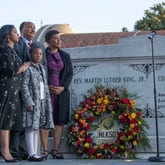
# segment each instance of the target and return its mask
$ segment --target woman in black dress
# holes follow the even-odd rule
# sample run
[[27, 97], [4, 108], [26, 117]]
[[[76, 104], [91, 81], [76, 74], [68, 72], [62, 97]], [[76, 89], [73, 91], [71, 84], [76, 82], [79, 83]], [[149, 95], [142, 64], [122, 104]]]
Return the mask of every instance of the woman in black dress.
[[1, 154], [0, 152], [1, 157], [3, 157], [6, 162], [16, 162], [16, 159], [13, 158], [9, 150], [9, 144], [10, 130], [14, 129], [18, 130], [22, 128], [22, 122], [20, 117], [19, 119], [19, 113], [21, 108], [19, 92], [22, 79], [22, 75], [21, 73], [25, 71], [28, 68], [29, 64], [28, 62], [23, 64], [22, 63], [21, 59], [19, 58], [14, 50], [14, 44], [19, 41], [19, 36], [16, 29], [13, 25], [5, 25], [0, 28], [0, 138]]

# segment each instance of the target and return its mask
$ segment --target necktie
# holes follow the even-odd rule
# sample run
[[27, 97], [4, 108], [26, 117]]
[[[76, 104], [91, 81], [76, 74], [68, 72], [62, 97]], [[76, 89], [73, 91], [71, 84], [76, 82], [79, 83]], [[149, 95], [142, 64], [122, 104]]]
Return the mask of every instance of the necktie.
[[28, 47], [31, 48], [31, 46], [32, 42], [28, 42]]

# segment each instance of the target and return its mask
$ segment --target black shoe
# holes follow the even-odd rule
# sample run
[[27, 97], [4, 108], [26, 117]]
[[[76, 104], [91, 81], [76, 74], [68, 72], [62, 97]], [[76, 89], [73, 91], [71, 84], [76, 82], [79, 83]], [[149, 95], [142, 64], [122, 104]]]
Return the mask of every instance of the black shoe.
[[4, 155], [1, 153], [0, 152], [0, 156], [4, 159], [6, 163], [13, 163], [18, 161], [14, 158], [10, 159], [6, 159]]
[[49, 154], [48, 150], [43, 149], [42, 156], [43, 160], [47, 160]]
[[24, 155], [22, 156], [21, 157], [22, 160], [27, 160], [28, 159], [28, 155]]
[[53, 159], [64, 159], [63, 154], [62, 153], [57, 151], [58, 150], [52, 150], [51, 153]]
[[27, 160], [29, 161], [40, 162], [38, 161], [43, 161], [43, 157], [34, 157], [37, 155], [32, 155], [34, 156], [29, 156]]
[[24, 154], [16, 153], [11, 153], [13, 157], [19, 161], [23, 160], [27, 160], [28, 158], [28, 154]]

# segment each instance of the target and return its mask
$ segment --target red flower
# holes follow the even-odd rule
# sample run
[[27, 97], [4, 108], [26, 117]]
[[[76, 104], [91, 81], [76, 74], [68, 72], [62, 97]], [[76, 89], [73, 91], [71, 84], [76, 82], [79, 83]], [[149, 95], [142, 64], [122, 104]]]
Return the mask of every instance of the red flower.
[[105, 150], [106, 148], [107, 150], [110, 146], [110, 144], [106, 143], [104, 145]]
[[[111, 158], [111, 155], [114, 155], [114, 157], [119, 157], [123, 158], [127, 151], [128, 158], [132, 158], [135, 154], [134, 152], [135, 148], [142, 140], [141, 136], [142, 136], [141, 132], [143, 132], [143, 127], [145, 122], [142, 118], [142, 113], [140, 109], [133, 108], [129, 109], [129, 105], [131, 105], [131, 100], [125, 96], [124, 98], [119, 96], [117, 93], [117, 90], [109, 88], [108, 89], [101, 87], [103, 88], [96, 88], [96, 91], [90, 90], [89, 93], [91, 95], [86, 95], [84, 101], [80, 102], [79, 106], [76, 110], [73, 120], [71, 123], [68, 135], [69, 141], [77, 151], [77, 153], [81, 154], [84, 158], [90, 158], [103, 159]], [[94, 123], [94, 128], [93, 125], [94, 120], [98, 118], [101, 114], [106, 115], [110, 115], [119, 121], [119, 128], [117, 131], [117, 138], [114, 142], [110, 143], [106, 142], [101, 144], [97, 144], [95, 140], [95, 134], [93, 133], [93, 127], [96, 131], [97, 127], [96, 123]], [[99, 104], [97, 101], [98, 98], [102, 100]], [[90, 132], [91, 126], [92, 128], [92, 132]], [[74, 127], [72, 126], [75, 122]], [[106, 103], [103, 101], [106, 100]], [[134, 146], [133, 148], [130, 146]]]
[[142, 114], [139, 110], [137, 113], [138, 118], [139, 116], [140, 118]]
[[82, 141], [78, 140], [77, 142], [77, 146], [80, 146], [82, 143]]
[[127, 133], [127, 136], [132, 136], [133, 132], [131, 131], [127, 131], [126, 135]]
[[118, 108], [119, 105], [118, 102], [113, 102], [112, 104], [115, 109]]
[[93, 122], [94, 120], [94, 116], [90, 116], [89, 118], [90, 122]]
[[93, 141], [91, 137], [89, 137], [85, 140], [89, 143], [91, 143]]
[[115, 148], [112, 148], [112, 153], [116, 153], [117, 152], [117, 148], [113, 147]]
[[135, 126], [134, 129], [135, 132], [139, 132], [139, 127], [137, 126]]
[[90, 154], [94, 154], [95, 153], [95, 149], [93, 148], [91, 148], [88, 150]]
[[78, 119], [82, 118], [81, 117], [81, 113], [78, 113]]
[[127, 117], [124, 117], [124, 116], [120, 119], [121, 123], [125, 124], [123, 123], [127, 123]]
[[130, 120], [130, 124], [136, 124], [138, 122], [134, 119], [132, 120]]
[[90, 105], [91, 103], [91, 102], [90, 98], [86, 98], [86, 103]]
[[90, 125], [87, 124], [85, 127], [86, 130], [89, 130], [90, 129]]
[[127, 98], [121, 98], [121, 102], [125, 104], [129, 104], [130, 102], [131, 101]]
[[123, 135], [124, 136], [123, 132], [118, 132], [118, 140], [119, 138], [122, 142], [123, 139]]

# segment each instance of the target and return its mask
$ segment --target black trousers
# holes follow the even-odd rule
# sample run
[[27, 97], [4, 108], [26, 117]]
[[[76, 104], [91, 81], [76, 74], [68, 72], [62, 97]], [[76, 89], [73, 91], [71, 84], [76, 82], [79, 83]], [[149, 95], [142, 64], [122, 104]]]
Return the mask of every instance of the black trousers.
[[25, 131], [11, 131], [10, 134], [10, 151], [13, 157], [20, 159], [27, 159], [28, 155], [28, 153], [25, 137]]

